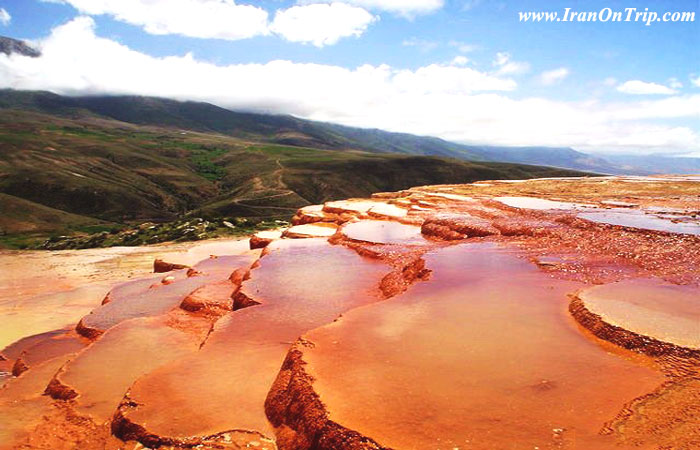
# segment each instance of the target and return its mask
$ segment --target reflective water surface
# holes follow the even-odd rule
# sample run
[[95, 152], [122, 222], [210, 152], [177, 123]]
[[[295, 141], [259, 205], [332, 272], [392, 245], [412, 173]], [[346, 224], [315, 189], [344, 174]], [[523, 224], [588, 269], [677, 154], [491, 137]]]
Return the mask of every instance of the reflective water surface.
[[602, 317], [605, 322], [639, 334], [688, 348], [700, 349], [700, 288], [691, 286], [680, 286], [667, 283], [657, 279], [634, 279], [611, 284], [593, 287], [582, 292], [579, 296], [589, 311]]
[[654, 389], [664, 378], [647, 365], [649, 360], [612, 348], [583, 335], [567, 314], [567, 293], [575, 291], [579, 284], [553, 280], [516, 255], [493, 248], [461, 245], [426, 255], [427, 267], [433, 269], [433, 277], [399, 297], [351, 311], [336, 322], [305, 335], [315, 346], [305, 350], [306, 370], [315, 380], [314, 388], [330, 412], [330, 419], [390, 447], [413, 449], [472, 448], [476, 449], [605, 448], [614, 444], [598, 433], [605, 423], [616, 416], [625, 403]]
[[378, 299], [377, 285], [388, 268], [383, 264], [360, 257], [353, 251], [340, 246], [332, 246], [323, 239], [278, 240], [270, 245], [270, 253], [261, 259], [260, 267], [251, 272], [251, 279], [243, 284], [245, 294], [262, 304], [235, 311], [221, 319], [200, 351], [148, 374], [135, 383], [131, 390], [131, 397], [139, 406], [127, 414], [130, 420], [146, 427], [148, 431], [160, 436], [185, 437], [191, 435], [208, 435], [232, 429], [260, 430], [270, 436], [275, 436], [264, 414], [264, 401], [291, 344], [306, 331], [331, 321], [345, 311]]
[[634, 210], [624, 210], [620, 211], [605, 211], [587, 212], [577, 215], [584, 219], [599, 223], [649, 230], [662, 231], [680, 234], [685, 234], [700, 235], [700, 219], [693, 219], [681, 220], [684, 218], [675, 216], [666, 217], [662, 217], [652, 214], [646, 214], [642, 211]]
[[494, 200], [498, 201], [506, 205], [517, 208], [540, 210], [568, 210], [583, 209], [595, 207], [594, 205], [590, 205], [577, 203], [556, 201], [531, 197], [494, 197]]
[[386, 244], [422, 244], [427, 242], [423, 237], [421, 233], [420, 227], [402, 224], [397, 222], [370, 220], [363, 220], [357, 222], [349, 223], [342, 228], [343, 235], [353, 240], [373, 243]]

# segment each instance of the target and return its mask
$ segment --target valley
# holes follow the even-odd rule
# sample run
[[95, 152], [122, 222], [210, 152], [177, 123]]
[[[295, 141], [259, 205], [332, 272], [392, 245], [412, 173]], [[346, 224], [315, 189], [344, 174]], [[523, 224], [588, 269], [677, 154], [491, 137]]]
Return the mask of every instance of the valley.
[[[472, 182], [476, 180], [578, 175], [576, 171], [518, 164], [460, 160], [443, 157], [393, 153], [373, 153], [354, 147], [327, 148], [338, 144], [327, 136], [296, 142], [316, 147], [283, 144], [293, 130], [277, 125], [266, 133], [248, 136], [241, 132], [227, 135], [194, 122], [167, 121], [174, 113], [159, 109], [157, 113], [145, 114], [140, 101], [127, 101], [115, 116], [130, 121], [129, 110], [153, 118], [153, 124], [123, 122], [76, 106], [53, 105], [61, 96], [2, 91], [0, 98], [0, 191], [2, 212], [0, 219], [1, 243], [10, 248], [40, 248], [48, 237], [67, 235], [88, 236], [87, 242], [100, 233], [132, 232], [146, 222], [186, 222], [192, 219], [219, 221], [205, 236], [243, 235], [261, 223], [263, 228], [271, 226], [266, 222], [289, 219], [299, 207], [334, 199], [366, 196], [376, 191], [401, 189], [423, 184]], [[100, 239], [84, 246], [151, 244], [180, 237], [176, 234], [161, 240]], [[234, 223], [246, 220], [239, 229], [223, 226], [222, 221]], [[154, 105], [174, 107], [169, 102], [158, 100]]]

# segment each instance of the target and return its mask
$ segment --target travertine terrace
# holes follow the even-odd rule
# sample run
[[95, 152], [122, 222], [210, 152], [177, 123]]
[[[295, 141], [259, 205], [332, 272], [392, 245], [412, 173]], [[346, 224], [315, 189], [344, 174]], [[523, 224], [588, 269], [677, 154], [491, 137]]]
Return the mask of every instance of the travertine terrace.
[[[45, 305], [40, 327], [12, 327], [10, 343], [0, 356], [0, 448], [103, 449], [168, 448], [349, 449], [515, 449], [700, 448], [700, 176], [672, 177], [602, 177], [478, 182], [466, 185], [429, 186], [306, 207], [298, 211], [291, 229], [260, 233], [249, 240], [252, 251], [219, 243], [198, 261], [165, 255], [154, 265], [159, 273], [115, 284], [109, 277], [77, 289], [74, 302], [64, 290], [40, 290], [23, 302], [32, 318]], [[23, 304], [0, 312], [21, 324]]]

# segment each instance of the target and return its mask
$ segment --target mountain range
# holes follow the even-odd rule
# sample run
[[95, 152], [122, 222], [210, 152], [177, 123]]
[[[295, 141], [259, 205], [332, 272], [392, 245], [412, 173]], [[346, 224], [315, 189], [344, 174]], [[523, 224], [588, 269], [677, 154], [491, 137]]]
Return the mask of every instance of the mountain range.
[[[365, 197], [376, 191], [394, 191], [418, 185], [472, 182], [485, 179], [504, 179], [603, 174], [677, 172], [700, 172], [700, 159], [662, 157], [595, 157], [570, 148], [481, 146], [461, 144], [433, 137], [358, 128], [301, 119], [292, 116], [233, 111], [207, 103], [138, 96], [64, 96], [44, 91], [24, 91], [0, 89], [0, 235], [74, 233], [90, 227], [106, 225], [111, 227], [150, 221], [169, 221], [191, 217], [229, 218], [244, 217], [257, 219], [288, 218], [301, 206], [342, 198]], [[40, 53], [20, 41], [0, 38], [0, 52], [35, 57]]]
[[[625, 174], [644, 175], [658, 173], [700, 172], [700, 158], [680, 158], [661, 155], [592, 155], [567, 147], [545, 147], [541, 146], [511, 147], [461, 144], [433, 137], [390, 132], [377, 129], [364, 129], [300, 119], [292, 116], [236, 112], [203, 102], [186, 102], [152, 97], [118, 96], [63, 97], [47, 92], [25, 93], [4, 91], [0, 100], [7, 107], [18, 107], [59, 115], [74, 114], [84, 111], [132, 124], [151, 125], [218, 133], [234, 137], [259, 139], [280, 144], [327, 149], [348, 149], [375, 152], [448, 157], [471, 161], [507, 162], [539, 165], [609, 174]], [[0, 36], [0, 53], [10, 54], [17, 53], [36, 58], [42, 54], [23, 41]]]
[[377, 191], [394, 191], [417, 185], [472, 182], [478, 180], [584, 175], [579, 171], [521, 164], [482, 161], [458, 145], [437, 139], [371, 130], [367, 131], [307, 121], [288, 116], [274, 116], [232, 112], [209, 104], [140, 97], [65, 97], [46, 92], [0, 90], [0, 234], [37, 233], [72, 233], [99, 225], [137, 224], [146, 221], [170, 221], [189, 217], [274, 219], [291, 217], [298, 207], [334, 199], [365, 197]]
[[391, 132], [375, 129], [363, 129], [301, 119], [286, 115], [274, 115], [231, 111], [208, 103], [135, 96], [99, 96], [67, 97], [41, 91], [22, 91], [2, 90], [0, 94], [0, 107], [34, 111], [64, 117], [75, 117], [90, 114], [136, 125], [165, 127], [182, 130], [216, 133], [237, 138], [294, 146], [333, 150], [358, 150], [368, 152], [447, 157], [470, 161], [490, 161], [538, 165], [608, 174], [637, 174], [692, 172], [700, 170], [700, 158], [675, 158], [658, 155], [640, 156], [594, 156], [570, 148], [544, 147], [512, 147], [469, 145], [452, 142], [438, 138]]

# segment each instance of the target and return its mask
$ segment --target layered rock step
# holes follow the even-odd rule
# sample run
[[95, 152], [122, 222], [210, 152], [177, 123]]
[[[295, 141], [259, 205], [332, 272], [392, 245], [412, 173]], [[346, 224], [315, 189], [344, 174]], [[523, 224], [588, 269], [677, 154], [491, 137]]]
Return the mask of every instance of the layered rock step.
[[[18, 304], [0, 305], [0, 314], [3, 314], [2, 325], [2, 331], [0, 331], [0, 349], [4, 348], [23, 337], [35, 335], [73, 326], [84, 316], [97, 307], [111, 288], [101, 285], [91, 285], [65, 291], [40, 295]], [[22, 310], [22, 315], [16, 312]], [[28, 305], [40, 305], [31, 307]], [[28, 304], [25, 309], [24, 303]]]
[[45, 388], [55, 374], [72, 355], [63, 355], [49, 360], [31, 369], [31, 376], [23, 376], [11, 379], [0, 391], [0, 443], [0, 449], [5, 450], [15, 448], [17, 443], [29, 437], [38, 426], [42, 424], [45, 415], [50, 414], [53, 407], [50, 397], [43, 395]]
[[380, 299], [379, 282], [388, 269], [384, 264], [361, 257], [351, 250], [338, 246], [332, 246], [322, 239], [289, 240], [272, 242], [257, 268], [252, 270], [248, 281], [244, 282], [239, 294], [250, 298], [257, 305], [238, 310], [220, 320], [202, 348], [197, 352], [151, 372], [134, 383], [119, 411], [115, 426], [116, 434], [125, 439], [137, 439], [147, 445], [197, 445], [204, 437], [234, 431], [253, 433], [251, 439], [259, 444], [266, 438], [274, 438], [274, 433], [264, 413], [264, 401], [291, 344], [306, 331], [332, 321], [348, 310]]
[[181, 269], [160, 277], [134, 281], [118, 287], [107, 295], [107, 302], [81, 319], [77, 327], [78, 332], [89, 338], [96, 338], [107, 330], [123, 321], [138, 317], [153, 316], [161, 315], [179, 306], [188, 294], [198, 288], [207, 284], [228, 279], [233, 271], [239, 268], [248, 267], [252, 262], [252, 256], [224, 256], [210, 258], [199, 263], [191, 269]]
[[[500, 181], [467, 185], [427, 186], [301, 208], [293, 220], [293, 228], [259, 233], [248, 241], [200, 243], [173, 259], [165, 253], [155, 268], [167, 272], [116, 286], [77, 293], [74, 311], [70, 296], [47, 298], [46, 321], [34, 330], [40, 333], [15, 342], [0, 354], [0, 372], [17, 369], [0, 392], [0, 446], [28, 448], [258, 448], [262, 449], [493, 448], [692, 448], [700, 437], [696, 424], [699, 397], [697, 339], [700, 241], [684, 227], [649, 229], [646, 223], [611, 223], [604, 214], [625, 214], [673, 223], [696, 224], [700, 183], [688, 180], [608, 179]], [[71, 325], [102, 300], [103, 304], [82, 320], [76, 334]], [[7, 322], [20, 337], [22, 319]]]
[[282, 431], [278, 435], [281, 448], [345, 448], [343, 442], [353, 442], [352, 448], [568, 448], [573, 445], [585, 448], [615, 448], [615, 439], [598, 434], [607, 421], [616, 416], [623, 404], [656, 388], [665, 379], [643, 359], [635, 360], [600, 350], [599, 346], [576, 331], [566, 314], [566, 294], [579, 287], [577, 283], [552, 280], [515, 253], [481, 245], [460, 245], [426, 254], [426, 265], [433, 270], [433, 277], [400, 296], [351, 311], [333, 323], [306, 334], [290, 354], [266, 402], [268, 417]]
[[700, 288], [692, 286], [680, 286], [671, 284], [658, 279], [633, 279], [584, 289], [575, 296], [570, 306], [571, 312], [578, 321], [597, 336], [629, 349], [637, 350], [655, 356], [669, 354], [687, 357], [700, 357]]
[[167, 326], [165, 318], [144, 317], [124, 321], [106, 331], [97, 342], [74, 357], [58, 370], [45, 391], [55, 399], [72, 400], [73, 408], [81, 415], [88, 416], [97, 424], [102, 424], [110, 420], [130, 386], [140, 377], [167, 363], [181, 358], [197, 350], [201, 342], [196, 336]]

